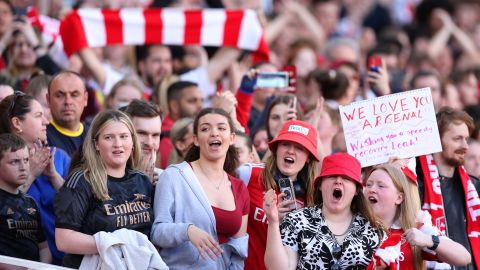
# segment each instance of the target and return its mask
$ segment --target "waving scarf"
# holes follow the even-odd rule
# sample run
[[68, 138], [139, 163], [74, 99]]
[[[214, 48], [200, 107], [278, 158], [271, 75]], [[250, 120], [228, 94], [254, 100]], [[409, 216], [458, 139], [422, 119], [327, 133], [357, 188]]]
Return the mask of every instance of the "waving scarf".
[[222, 47], [227, 46], [253, 51], [268, 59], [269, 50], [264, 37], [264, 32], [257, 14], [252, 10], [235, 10], [213, 9], [184, 10], [175, 8], [153, 9], [126, 8], [118, 10], [112, 10], [87, 8], [73, 11], [65, 17], [60, 26], [60, 34], [64, 44], [65, 52], [70, 55], [83, 48], [90, 47], [102, 47], [117, 44], [131, 45], [152, 44], [177, 45], [198, 45]]

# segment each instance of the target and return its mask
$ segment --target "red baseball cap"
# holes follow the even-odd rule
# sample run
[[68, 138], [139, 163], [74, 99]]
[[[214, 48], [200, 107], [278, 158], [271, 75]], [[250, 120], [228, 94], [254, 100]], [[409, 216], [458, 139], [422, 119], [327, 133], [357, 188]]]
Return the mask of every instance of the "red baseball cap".
[[361, 165], [359, 161], [354, 157], [346, 153], [335, 153], [324, 158], [322, 164], [320, 175], [315, 179], [315, 183], [319, 180], [324, 177], [333, 176], [338, 176], [338, 175], [346, 177], [351, 180], [360, 185], [362, 185], [361, 178]]
[[290, 120], [285, 123], [277, 137], [268, 143], [271, 151], [273, 152], [276, 146], [279, 141], [289, 141], [297, 143], [301, 145], [307, 149], [318, 162], [320, 159], [317, 152], [317, 131], [313, 126], [306, 122], [298, 120]]

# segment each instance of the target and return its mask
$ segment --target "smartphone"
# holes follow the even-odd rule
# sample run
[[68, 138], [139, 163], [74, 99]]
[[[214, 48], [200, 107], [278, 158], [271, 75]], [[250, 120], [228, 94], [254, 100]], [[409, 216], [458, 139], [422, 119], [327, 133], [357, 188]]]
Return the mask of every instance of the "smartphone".
[[[293, 185], [292, 181], [288, 178], [280, 178], [278, 183], [279, 185], [280, 192], [285, 194], [284, 200], [291, 200], [295, 201], [295, 194]], [[292, 210], [296, 209], [296, 203], [294, 203], [290, 205]]]
[[267, 72], [263, 73], [260, 73], [257, 75], [256, 84], [257, 87], [266, 88], [285, 88], [289, 86], [289, 76], [288, 72]]
[[382, 67], [382, 57], [378, 55], [373, 55], [369, 57], [367, 62], [367, 66], [370, 71], [379, 72], [381, 67]]

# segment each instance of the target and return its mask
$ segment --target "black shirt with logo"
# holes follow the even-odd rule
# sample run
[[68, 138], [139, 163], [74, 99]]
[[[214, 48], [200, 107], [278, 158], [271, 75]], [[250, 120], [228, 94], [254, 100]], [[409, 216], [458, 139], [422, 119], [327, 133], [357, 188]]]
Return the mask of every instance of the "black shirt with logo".
[[[139, 171], [133, 170], [127, 170], [123, 178], [116, 178], [108, 176], [107, 186], [110, 200], [102, 201], [95, 197], [90, 185], [85, 178], [83, 171], [75, 171], [69, 178], [66, 183], [60, 190], [55, 199], [56, 228], [68, 229], [92, 235], [100, 231], [112, 232], [118, 229], [125, 228], [135, 230], [149, 236], [153, 220], [153, 187], [150, 181], [146, 175]], [[64, 258], [63, 265], [77, 269], [80, 264], [83, 256], [68, 254]]]
[[39, 249], [38, 244], [42, 242], [46, 241], [41, 225], [41, 219], [38, 207], [34, 199], [30, 196], [21, 192], [17, 194], [12, 194], [0, 189], [0, 255], [4, 255], [14, 257], [36, 261], [39, 261]]

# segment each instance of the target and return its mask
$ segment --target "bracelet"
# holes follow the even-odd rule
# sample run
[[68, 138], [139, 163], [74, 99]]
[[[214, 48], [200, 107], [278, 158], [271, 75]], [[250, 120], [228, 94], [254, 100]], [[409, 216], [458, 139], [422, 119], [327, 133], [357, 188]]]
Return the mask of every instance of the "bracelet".
[[432, 239], [433, 245], [430, 247], [427, 248], [432, 251], [436, 250], [440, 242], [440, 240], [438, 236], [436, 235], [432, 235]]

